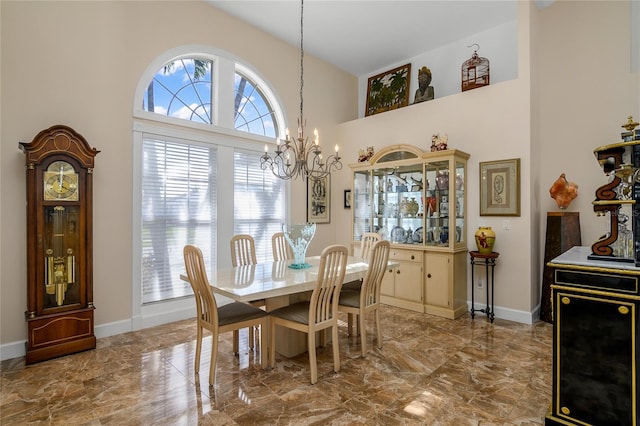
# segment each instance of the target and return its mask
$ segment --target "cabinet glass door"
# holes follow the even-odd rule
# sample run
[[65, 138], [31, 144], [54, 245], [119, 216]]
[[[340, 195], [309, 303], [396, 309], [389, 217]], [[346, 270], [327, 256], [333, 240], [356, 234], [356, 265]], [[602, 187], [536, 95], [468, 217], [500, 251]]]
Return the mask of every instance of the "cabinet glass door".
[[353, 240], [358, 241], [362, 240], [362, 235], [367, 232], [372, 232], [371, 215], [371, 197], [372, 191], [371, 182], [371, 171], [355, 171], [354, 178], [352, 200], [353, 222]]
[[384, 168], [378, 168], [373, 171], [374, 189], [374, 231], [380, 233], [383, 238], [397, 244], [423, 244], [423, 188], [424, 182], [422, 164], [413, 164], [408, 166], [399, 166]]
[[455, 165], [456, 169], [456, 176], [454, 188], [455, 192], [455, 199], [452, 207], [455, 209], [455, 245], [466, 246], [465, 235], [466, 237], [465, 210], [466, 206], [465, 205], [466, 200], [465, 195], [466, 182], [465, 169], [465, 164], [462, 162], [456, 161]]
[[426, 208], [425, 217], [425, 243], [429, 246], [449, 246], [449, 241], [450, 237], [449, 232], [450, 218], [449, 214], [455, 212], [450, 212], [450, 184], [449, 180], [450, 176], [449, 164], [448, 160], [430, 162], [426, 164], [426, 169], [427, 189], [425, 193], [426, 198], [425, 203]]

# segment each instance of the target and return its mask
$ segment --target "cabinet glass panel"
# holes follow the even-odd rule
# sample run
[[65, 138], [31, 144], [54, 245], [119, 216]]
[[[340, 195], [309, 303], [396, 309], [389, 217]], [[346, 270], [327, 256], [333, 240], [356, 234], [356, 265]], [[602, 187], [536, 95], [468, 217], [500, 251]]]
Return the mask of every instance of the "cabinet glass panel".
[[465, 164], [461, 162], [456, 162], [456, 171], [455, 194], [455, 204], [453, 207], [455, 208], [456, 244], [460, 244], [466, 246], [465, 238], [466, 234], [465, 213], [465, 192], [464, 188], [466, 187], [465, 182]]
[[449, 233], [450, 219], [450, 211], [450, 181], [449, 160], [430, 162], [426, 164], [426, 169], [427, 189], [425, 192], [426, 198], [425, 205], [427, 206], [425, 220], [426, 225], [425, 230], [425, 244], [431, 246], [449, 246], [450, 232]]
[[353, 225], [353, 240], [358, 241], [362, 239], [363, 233], [372, 232], [371, 219], [371, 198], [372, 190], [371, 186], [370, 171], [359, 171], [354, 173], [354, 185], [352, 197]]
[[374, 231], [380, 233], [383, 238], [389, 240], [393, 243], [412, 244], [423, 244], [422, 232], [423, 226], [423, 188], [424, 182], [423, 167], [420, 163], [406, 166], [400, 166], [385, 168], [380, 168], [373, 170], [374, 189]]

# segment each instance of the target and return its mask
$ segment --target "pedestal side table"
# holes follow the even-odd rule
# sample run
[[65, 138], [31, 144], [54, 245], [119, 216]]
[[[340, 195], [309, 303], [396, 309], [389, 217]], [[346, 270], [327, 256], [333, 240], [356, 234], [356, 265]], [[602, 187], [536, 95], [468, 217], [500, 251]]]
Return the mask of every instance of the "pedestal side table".
[[[473, 320], [476, 312], [482, 312], [486, 314], [489, 320], [493, 323], [495, 315], [494, 312], [494, 270], [497, 258], [499, 257], [499, 253], [495, 252], [492, 252], [488, 254], [482, 254], [477, 251], [470, 251], [471, 274], [472, 292], [472, 302], [470, 312]], [[481, 309], [475, 309], [474, 302], [475, 290], [474, 272], [476, 264], [477, 265], [485, 267], [486, 281], [486, 307]]]

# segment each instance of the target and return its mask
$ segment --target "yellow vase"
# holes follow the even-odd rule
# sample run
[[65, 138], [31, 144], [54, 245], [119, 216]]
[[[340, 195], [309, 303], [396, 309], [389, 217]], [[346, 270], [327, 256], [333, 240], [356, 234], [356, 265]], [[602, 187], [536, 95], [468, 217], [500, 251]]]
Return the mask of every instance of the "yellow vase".
[[492, 253], [494, 247], [496, 235], [494, 230], [490, 227], [479, 227], [475, 234], [475, 238], [477, 249], [479, 253], [484, 255]]

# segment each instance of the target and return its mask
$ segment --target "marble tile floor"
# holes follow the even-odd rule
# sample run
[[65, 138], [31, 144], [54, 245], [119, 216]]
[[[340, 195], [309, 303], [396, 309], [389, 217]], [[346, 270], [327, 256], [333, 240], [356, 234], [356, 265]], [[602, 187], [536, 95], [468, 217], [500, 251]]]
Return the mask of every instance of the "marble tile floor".
[[[346, 336], [346, 323], [340, 331], [341, 372], [333, 373], [331, 345], [318, 349], [319, 382], [313, 386], [309, 382], [308, 357], [306, 353], [290, 359], [278, 356], [275, 369], [260, 370], [258, 352], [241, 351], [239, 356], [231, 355], [231, 333], [222, 335], [215, 387], [209, 389], [208, 378], [211, 337], [205, 339], [199, 376], [194, 374], [195, 320], [187, 320], [97, 340], [97, 349], [26, 366], [22, 357], [0, 363], [0, 424], [109, 425], [500, 425], [541, 425], [551, 400], [551, 374], [552, 326], [544, 322], [527, 325], [496, 319], [492, 325], [483, 314], [472, 320], [468, 313], [455, 321], [387, 306], [382, 306], [383, 349], [376, 349], [373, 333], [368, 334], [369, 351], [366, 358], [360, 358], [359, 338]], [[247, 332], [241, 333], [241, 348], [246, 348]], [[373, 330], [372, 318], [367, 318], [369, 331]]]

